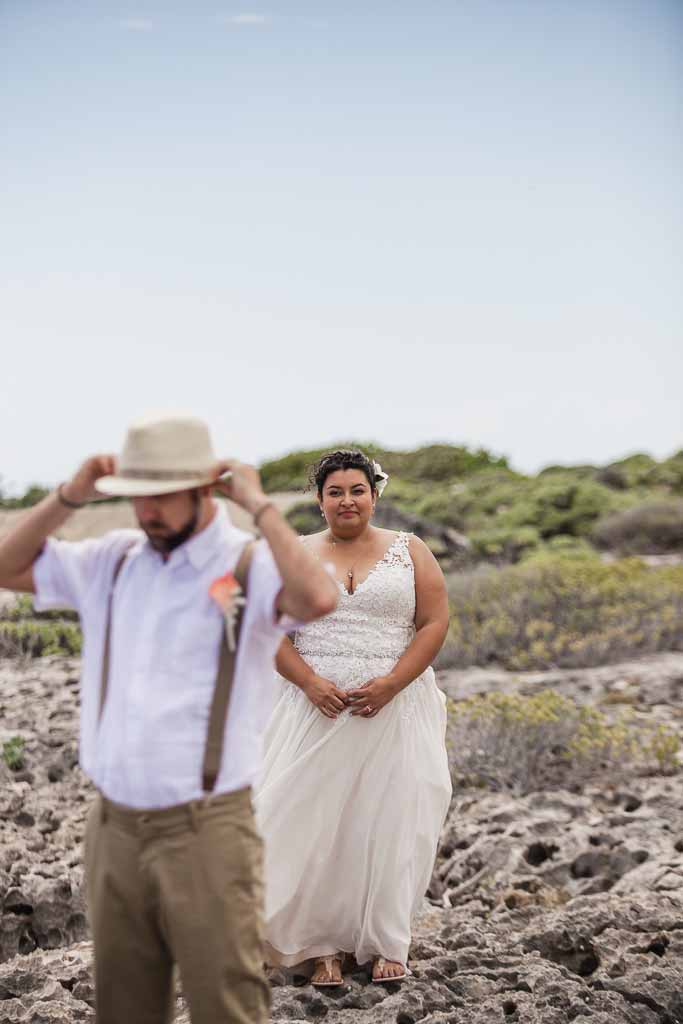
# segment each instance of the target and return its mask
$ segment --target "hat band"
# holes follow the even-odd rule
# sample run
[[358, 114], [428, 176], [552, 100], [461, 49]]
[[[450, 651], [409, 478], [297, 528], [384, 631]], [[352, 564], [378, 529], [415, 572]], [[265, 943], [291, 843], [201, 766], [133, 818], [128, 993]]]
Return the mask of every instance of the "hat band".
[[181, 480], [192, 479], [209, 475], [207, 470], [145, 470], [121, 469], [117, 476], [124, 479]]

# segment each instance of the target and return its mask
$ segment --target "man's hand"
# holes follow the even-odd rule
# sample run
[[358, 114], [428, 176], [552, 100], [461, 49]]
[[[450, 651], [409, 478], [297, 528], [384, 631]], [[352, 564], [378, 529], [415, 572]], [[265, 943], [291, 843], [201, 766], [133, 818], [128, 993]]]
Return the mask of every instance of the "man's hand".
[[101, 496], [96, 490], [94, 484], [100, 478], [114, 473], [116, 463], [114, 455], [103, 454], [92, 456], [85, 461], [71, 479], [62, 485], [62, 493], [66, 499], [76, 503], [84, 503]]
[[386, 677], [377, 677], [370, 680], [362, 687], [349, 691], [347, 695], [353, 708], [351, 712], [352, 716], [362, 716], [368, 718], [376, 716], [378, 712], [396, 696], [397, 691], [390, 679]]
[[347, 694], [338, 688], [331, 682], [319, 676], [315, 676], [302, 688], [309, 701], [321, 711], [326, 717], [334, 719], [346, 708], [348, 701]]
[[217, 480], [214, 485], [217, 492], [230, 499], [252, 514], [256, 512], [261, 504], [268, 499], [263, 491], [258, 471], [250, 465], [241, 463], [235, 460], [224, 460], [217, 465], [214, 471], [217, 478], [227, 472], [232, 475], [226, 480]]
[[[35, 594], [36, 586], [33, 571], [33, 566], [48, 536], [56, 531], [73, 513], [60, 499], [54, 490], [36, 505], [26, 510], [22, 514], [0, 541], [0, 587]], [[62, 485], [62, 498], [75, 503], [84, 503], [97, 496], [94, 486], [96, 480], [115, 471], [115, 460], [113, 455], [95, 455], [86, 460], [70, 480]]]

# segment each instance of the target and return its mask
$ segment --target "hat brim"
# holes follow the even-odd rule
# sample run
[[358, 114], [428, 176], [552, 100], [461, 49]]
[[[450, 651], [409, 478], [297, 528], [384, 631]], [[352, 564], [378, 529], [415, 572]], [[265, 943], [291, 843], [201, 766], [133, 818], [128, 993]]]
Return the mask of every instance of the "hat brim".
[[194, 478], [179, 480], [161, 479], [128, 478], [124, 475], [110, 475], [99, 478], [95, 483], [95, 488], [99, 493], [111, 497], [130, 497], [157, 496], [179, 492], [214, 483], [216, 479], [212, 476], [200, 476]]

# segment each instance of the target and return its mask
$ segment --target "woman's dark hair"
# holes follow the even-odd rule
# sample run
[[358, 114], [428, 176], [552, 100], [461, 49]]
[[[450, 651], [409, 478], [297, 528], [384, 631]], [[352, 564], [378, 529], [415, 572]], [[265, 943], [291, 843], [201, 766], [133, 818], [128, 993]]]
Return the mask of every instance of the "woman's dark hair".
[[338, 470], [356, 469], [362, 471], [367, 479], [374, 496], [377, 488], [373, 461], [362, 452], [358, 450], [337, 450], [326, 454], [313, 466], [310, 476], [311, 482], [321, 498], [326, 479], [332, 473]]

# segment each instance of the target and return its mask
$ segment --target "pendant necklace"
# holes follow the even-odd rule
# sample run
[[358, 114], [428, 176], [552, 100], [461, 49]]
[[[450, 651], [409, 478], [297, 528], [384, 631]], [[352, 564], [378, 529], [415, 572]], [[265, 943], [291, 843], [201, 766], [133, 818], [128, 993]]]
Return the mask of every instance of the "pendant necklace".
[[[353, 585], [354, 581], [354, 577], [355, 565], [351, 565], [345, 574], [349, 582], [348, 588], [345, 587], [348, 593], [352, 594], [354, 593], [354, 589]], [[336, 548], [337, 545], [336, 540], [332, 535], [330, 538], [331, 545]]]

